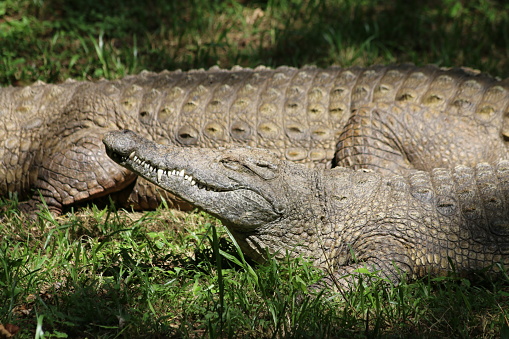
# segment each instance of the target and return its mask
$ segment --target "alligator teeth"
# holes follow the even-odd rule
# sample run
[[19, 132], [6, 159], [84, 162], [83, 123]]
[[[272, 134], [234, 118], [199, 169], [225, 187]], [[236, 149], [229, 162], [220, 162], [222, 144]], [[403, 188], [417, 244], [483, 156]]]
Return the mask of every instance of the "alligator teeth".
[[180, 170], [180, 171], [175, 169], [171, 170], [166, 170], [160, 169], [142, 160], [137, 156], [136, 156], [134, 151], [127, 157], [134, 162], [138, 164], [144, 168], [148, 171], [153, 173], [157, 173], [157, 181], [161, 182], [163, 175], [168, 177], [170, 176], [176, 176], [180, 177], [184, 180], [189, 181], [190, 185], [195, 186], [200, 189], [204, 189], [207, 191], [220, 192], [221, 190], [201, 184], [195, 181], [192, 175], [186, 174], [184, 169]]

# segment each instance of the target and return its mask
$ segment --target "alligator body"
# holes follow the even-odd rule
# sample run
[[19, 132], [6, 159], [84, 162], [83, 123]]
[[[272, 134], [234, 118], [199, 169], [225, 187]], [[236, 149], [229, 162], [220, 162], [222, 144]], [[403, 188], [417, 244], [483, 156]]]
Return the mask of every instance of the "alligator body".
[[491, 266], [496, 268], [495, 263], [509, 264], [509, 161], [503, 159], [493, 166], [483, 163], [473, 168], [461, 165], [452, 169], [435, 169], [429, 172], [414, 171], [405, 175], [381, 175], [377, 172], [344, 168], [322, 169], [310, 168], [287, 161], [265, 150], [240, 148], [223, 150], [199, 148], [187, 150], [172, 146], [159, 145], [138, 136], [130, 131], [115, 131], [106, 135], [104, 141], [110, 157], [130, 170], [216, 216], [227, 226], [245, 253], [257, 260], [263, 260], [268, 252], [277, 255], [302, 255], [328, 271], [341, 282], [349, 282], [344, 278], [360, 267], [381, 270], [389, 279], [396, 280], [401, 276], [399, 270], [411, 277], [419, 277], [425, 274], [443, 274], [453, 266], [459, 274]]
[[399, 172], [414, 168], [422, 169], [459, 164], [472, 165], [481, 161], [493, 161], [507, 156], [505, 137], [509, 136], [509, 119], [506, 115], [509, 98], [509, 87], [506, 82], [461, 69], [445, 70], [433, 66], [419, 67], [405, 65], [345, 69], [337, 67], [295, 69], [290, 67], [223, 70], [216, 68], [205, 71], [145, 73], [115, 81], [83, 82], [68, 81], [58, 85], [37, 83], [29, 87], [0, 89], [0, 197], [13, 192], [30, 199], [23, 208], [28, 211], [37, 208], [42, 195], [51, 211], [58, 214], [64, 207], [111, 194], [122, 204], [144, 209], [157, 207], [163, 191], [113, 163], [105, 154], [101, 140], [106, 131], [128, 128], [155, 142], [191, 147], [250, 146], [267, 149], [287, 160], [306, 164], [311, 167], [350, 166], [356, 168], [372, 168], [384, 172]]

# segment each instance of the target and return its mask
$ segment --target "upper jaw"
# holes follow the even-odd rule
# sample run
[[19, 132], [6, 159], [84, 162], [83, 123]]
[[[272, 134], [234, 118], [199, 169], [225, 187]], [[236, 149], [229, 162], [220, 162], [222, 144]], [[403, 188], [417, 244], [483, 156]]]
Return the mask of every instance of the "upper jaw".
[[163, 146], [147, 140], [128, 130], [114, 131], [106, 133], [103, 140], [108, 156], [117, 163], [135, 172], [158, 185], [163, 183], [163, 177], [174, 177], [189, 181], [193, 185], [202, 185], [212, 190], [216, 191], [233, 189], [236, 187], [222, 185], [218, 182], [211, 183], [210, 180], [198, 179], [197, 169], [189, 165], [189, 161], [181, 160], [188, 158], [185, 153], [190, 153], [192, 149], [184, 149], [187, 151], [182, 152], [183, 148]]
[[138, 173], [142, 173], [147, 179], [164, 188], [173, 180], [184, 184], [188, 184], [190, 187], [195, 186], [199, 189], [203, 189], [207, 191], [222, 192], [234, 190], [240, 188], [233, 185], [222, 185], [218, 183], [211, 183], [204, 180], [192, 169], [187, 169], [175, 166], [167, 166], [164, 161], [159, 161], [155, 164], [149, 161], [143, 161], [133, 150], [128, 157], [122, 156], [121, 155], [119, 163]]

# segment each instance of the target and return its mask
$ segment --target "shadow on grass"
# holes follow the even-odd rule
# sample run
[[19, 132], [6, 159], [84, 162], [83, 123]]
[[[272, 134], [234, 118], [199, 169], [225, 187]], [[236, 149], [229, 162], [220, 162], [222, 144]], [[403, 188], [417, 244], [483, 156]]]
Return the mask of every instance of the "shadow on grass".
[[39, 316], [44, 314], [43, 325], [44, 330], [47, 334], [66, 333], [69, 338], [100, 337], [115, 337], [119, 335], [130, 337], [168, 338], [175, 334], [175, 330], [158, 321], [158, 317], [145, 312], [148, 308], [147, 303], [142, 298], [134, 299], [128, 287], [111, 284], [100, 283], [92, 279], [77, 282], [73, 282], [40, 296], [37, 305], [37, 312]]
[[[509, 73], [508, 49], [509, 41], [509, 5], [502, 2], [462, 1], [437, 1], [413, 3], [397, 0], [385, 1], [350, 1], [332, 2], [315, 0], [266, 2], [262, 1], [214, 2], [201, 0], [187, 1], [172, 1], [154, 0], [146, 2], [131, 0], [120, 2], [104, 2], [47, 0], [40, 8], [32, 4], [30, 8], [44, 24], [30, 27], [7, 36], [3, 44], [8, 55], [11, 49], [16, 56], [10, 63], [15, 63], [20, 57], [27, 62], [41, 62], [32, 53], [43, 55], [52, 51], [63, 54], [65, 61], [45, 60], [45, 66], [56, 63], [48, 73], [46, 81], [61, 80], [60, 69], [71, 68], [75, 65], [68, 62], [87, 49], [94, 49], [86, 39], [120, 52], [111, 56], [111, 60], [127, 60], [127, 71], [136, 73], [143, 69], [149, 70], [207, 68], [217, 64], [227, 68], [235, 64], [252, 67], [261, 64], [269, 66], [314, 64], [322, 67], [335, 63], [345, 66], [378, 63], [413, 62], [419, 64], [434, 63], [445, 66], [469, 66], [500, 76]], [[93, 72], [97, 59], [78, 61], [95, 77], [119, 75], [106, 72]], [[64, 44], [50, 47], [38, 40], [55, 40], [56, 35], [61, 34]], [[66, 40], [81, 40], [82, 47], [65, 45]], [[23, 70], [32, 78], [37, 70]], [[32, 39], [26, 30], [33, 30], [37, 33]], [[69, 75], [78, 77], [83, 74], [78, 70]], [[16, 83], [11, 74], [6, 83]]]
[[[200, 331], [200, 319], [195, 323], [191, 311], [183, 310], [188, 296], [174, 290], [189, 291], [196, 278], [202, 279], [206, 276], [212, 279], [216, 268], [215, 256], [209, 248], [195, 251], [194, 256], [168, 255], [145, 262], [133, 258], [130, 249], [122, 249], [117, 253], [111, 255], [118, 264], [106, 263], [103, 267], [99, 262], [87, 272], [87, 268], [76, 277], [69, 276], [64, 283], [54, 285], [39, 295], [34, 302], [22, 307], [36, 310], [37, 316], [20, 322], [22, 328], [36, 328], [35, 322], [42, 315], [42, 327], [47, 334], [56, 335], [63, 333], [72, 338], [89, 337], [114, 337], [121, 335], [125, 337], [154, 338], [180, 337], [189, 332]], [[230, 255], [236, 255], [232, 245], [225, 241], [220, 241], [219, 248], [224, 251], [231, 251]], [[224, 268], [239, 268], [223, 259]], [[155, 295], [160, 293], [160, 298], [168, 298], [163, 306]], [[167, 315], [176, 313], [180, 315], [176, 316]]]
[[507, 56], [509, 17], [506, 13], [509, 5], [499, 2], [483, 7], [478, 1], [436, 1], [415, 3], [401, 0], [384, 1], [366, 1], [362, 2], [346, 1], [342, 4], [331, 2], [320, 2], [319, 6], [289, 13], [284, 29], [277, 30], [276, 43], [261, 54], [258, 58], [271, 60], [274, 65], [287, 64], [298, 66], [313, 64], [324, 67], [336, 61], [343, 66], [393, 62], [411, 62], [419, 64], [435, 63], [444, 66], [467, 66], [492, 72], [496, 75], [507, 75], [509, 71]]
[[[393, 0], [381, 3], [377, 1], [351, 2], [302, 1], [293, 3], [282, 1], [279, 5], [284, 11], [279, 18], [279, 25], [275, 25], [275, 44], [259, 49], [250, 48], [244, 59], [276, 66], [282, 64], [300, 66], [311, 64], [329, 65], [333, 54], [343, 54], [352, 49], [351, 55], [344, 55], [343, 63], [354, 64], [367, 64], [388, 58], [393, 61], [426, 63], [431, 62], [446, 65], [482, 67], [490, 57], [496, 58], [507, 53], [509, 20], [508, 16], [500, 14], [509, 7], [501, 2], [495, 2], [488, 6], [476, 1], [457, 2], [451, 1], [444, 3], [440, 1], [412, 3], [402, 0]], [[154, 1], [143, 3], [130, 0], [123, 2], [120, 6], [84, 1], [63, 2], [61, 22], [68, 29], [82, 28], [92, 34], [100, 30], [110, 33], [113, 38], [126, 38], [141, 32], [156, 33], [166, 30], [172, 31], [174, 36], [179, 36], [192, 29], [201, 32], [207, 23], [203, 16], [213, 16], [222, 7], [201, 1], [180, 2]], [[220, 56], [212, 54], [206, 59], [188, 63], [173, 64], [174, 57], [162, 48], [154, 56], [157, 60], [148, 60], [150, 66], [161, 67], [157, 70], [178, 68], [209, 67], [216, 64]], [[254, 8], [259, 7], [265, 12], [272, 10], [269, 5], [258, 2], [243, 1], [244, 5]], [[226, 27], [220, 34], [226, 36], [230, 28]], [[459, 56], [464, 59], [459, 65], [454, 58]], [[509, 72], [508, 66], [504, 64], [505, 73]]]

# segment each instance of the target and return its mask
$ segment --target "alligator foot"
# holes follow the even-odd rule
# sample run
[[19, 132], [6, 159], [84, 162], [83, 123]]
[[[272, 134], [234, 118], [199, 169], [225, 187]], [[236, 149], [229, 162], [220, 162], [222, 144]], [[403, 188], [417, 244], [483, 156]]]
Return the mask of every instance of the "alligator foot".
[[32, 196], [27, 202], [21, 204], [20, 209], [26, 214], [34, 216], [44, 204], [53, 215], [60, 215], [66, 206], [74, 205], [119, 191], [133, 183], [137, 175], [115, 164], [106, 154], [100, 138], [96, 135], [103, 135], [98, 131], [93, 133], [89, 131], [81, 133], [75, 132], [72, 136], [62, 140], [62, 146], [59, 151], [55, 151], [48, 157], [43, 160], [37, 175]]

